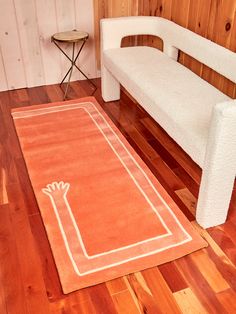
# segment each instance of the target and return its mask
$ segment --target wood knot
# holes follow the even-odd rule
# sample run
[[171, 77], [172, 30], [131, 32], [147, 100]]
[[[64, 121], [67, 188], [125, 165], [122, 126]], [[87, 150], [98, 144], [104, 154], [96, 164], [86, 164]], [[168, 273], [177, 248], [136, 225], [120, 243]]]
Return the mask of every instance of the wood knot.
[[52, 293], [48, 291], [46, 291], [47, 295], [48, 298], [51, 299], [53, 298]]
[[227, 31], [229, 31], [231, 28], [231, 23], [229, 21], [227, 24], [226, 22], [225, 29]]
[[28, 295], [29, 294], [31, 294], [33, 290], [32, 286], [30, 284], [27, 288]]
[[163, 6], [161, 4], [160, 6], [159, 10], [160, 8], [160, 12], [161, 14], [163, 10]]

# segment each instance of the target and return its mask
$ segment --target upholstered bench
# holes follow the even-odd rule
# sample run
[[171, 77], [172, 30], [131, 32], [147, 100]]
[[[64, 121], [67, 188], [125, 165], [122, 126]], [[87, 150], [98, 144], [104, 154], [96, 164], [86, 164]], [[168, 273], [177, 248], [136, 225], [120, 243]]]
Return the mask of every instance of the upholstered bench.
[[[120, 99], [120, 84], [122, 84], [125, 88], [137, 101], [189, 155], [203, 169], [197, 207], [196, 218], [199, 224], [205, 228], [224, 223], [226, 219], [236, 173], [236, 101], [227, 96], [182, 65], [177, 62], [179, 49], [216, 71], [236, 84], [236, 54], [168, 20], [157, 17], [141, 17], [110, 18], [101, 20], [101, 35], [102, 67], [101, 71], [102, 81], [102, 96], [105, 101], [111, 101]], [[139, 46], [120, 48], [122, 37], [139, 34], [148, 34], [160, 37], [163, 41], [163, 52], [155, 48]]]

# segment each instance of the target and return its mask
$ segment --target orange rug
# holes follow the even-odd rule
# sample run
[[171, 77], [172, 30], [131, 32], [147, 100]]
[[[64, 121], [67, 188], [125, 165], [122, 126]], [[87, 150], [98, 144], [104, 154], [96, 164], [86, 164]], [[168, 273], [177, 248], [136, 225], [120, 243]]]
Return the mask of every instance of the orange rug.
[[93, 97], [58, 103], [40, 105], [13, 110], [12, 114], [31, 181], [42, 216], [56, 264], [64, 293], [92, 285], [173, 260], [206, 246], [205, 242], [196, 232], [144, 163], [130, 146]]

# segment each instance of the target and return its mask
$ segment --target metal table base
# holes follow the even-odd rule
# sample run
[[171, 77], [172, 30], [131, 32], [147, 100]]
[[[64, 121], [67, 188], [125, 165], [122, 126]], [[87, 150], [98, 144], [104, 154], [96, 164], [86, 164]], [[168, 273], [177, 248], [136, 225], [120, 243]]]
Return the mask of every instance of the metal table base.
[[[70, 32], [66, 32], [62, 33], [59, 33], [52, 36], [52, 41], [57, 47], [71, 63], [71, 65], [61, 82], [60, 85], [62, 88], [62, 85], [68, 76], [68, 79], [66, 87], [64, 94], [64, 101], [66, 98], [73, 70], [74, 67], [87, 79], [94, 88], [93, 94], [96, 91], [97, 87], [93, 82], [76, 64], [76, 62], [88, 38], [88, 34], [82, 38], [74, 38], [73, 40], [67, 39], [57, 39], [57, 35], [63, 34], [70, 33]], [[66, 53], [60, 46], [57, 42], [67, 42], [67, 43], [71, 42], [72, 44], [72, 58], [69, 57]], [[77, 42], [81, 42], [81, 44], [78, 51], [76, 55], [75, 56], [75, 52], [76, 44]], [[73, 34], [74, 31], [71, 32]]]

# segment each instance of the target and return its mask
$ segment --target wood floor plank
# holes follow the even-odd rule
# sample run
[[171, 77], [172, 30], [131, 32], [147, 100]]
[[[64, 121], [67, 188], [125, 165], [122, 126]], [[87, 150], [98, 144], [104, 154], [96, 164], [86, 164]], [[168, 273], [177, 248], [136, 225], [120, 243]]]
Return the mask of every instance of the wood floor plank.
[[49, 99], [47, 94], [44, 89], [44, 87], [34, 87], [27, 90], [30, 103], [30, 105], [34, 105], [46, 103], [50, 102], [50, 99]]
[[188, 286], [186, 282], [181, 274], [173, 262], [169, 262], [159, 266], [158, 267], [162, 275], [169, 287], [173, 293], [188, 288]]
[[[123, 127], [124, 124], [125, 126], [125, 123], [122, 123], [122, 113], [119, 106], [119, 103], [115, 102], [111, 102], [113, 103], [106, 103], [102, 104], [102, 107], [106, 113], [107, 113], [109, 117], [113, 122], [119, 129], [124, 136], [127, 135], [128, 136], [125, 131]], [[99, 97], [97, 97], [96, 100], [101, 104], [100, 100], [99, 102]]]
[[1, 96], [0, 99], [0, 156], [2, 160], [3, 152], [3, 145], [5, 144], [7, 137], [8, 139], [9, 133], [7, 127], [7, 125], [5, 119], [6, 114], [4, 109], [5, 107], [2, 100], [1, 101]]
[[191, 254], [191, 258], [194, 262], [194, 263], [200, 271], [211, 287], [214, 292], [217, 293], [223, 291], [224, 291], [230, 288], [228, 283], [227, 282], [220, 273], [214, 263], [209, 257], [206, 250], [203, 249], [198, 251]]
[[137, 293], [133, 290], [129, 280], [128, 276], [124, 276], [123, 278], [125, 282], [127, 289], [129, 292], [132, 298], [133, 303], [137, 306], [136, 307], [141, 314], [142, 312], [142, 307], [139, 302], [138, 297], [136, 294]]
[[200, 271], [195, 265], [190, 256], [186, 256], [179, 259], [174, 262], [178, 269], [193, 292], [199, 300], [200, 300], [206, 311], [210, 313], [225, 313], [224, 309], [216, 297], [214, 292], [203, 275]]
[[192, 222], [193, 225], [207, 242], [208, 242], [209, 246], [205, 249], [207, 252], [209, 256], [214, 263], [220, 273], [234, 291], [236, 291], [236, 268], [235, 266], [230, 259], [210, 235], [207, 230], [205, 230], [199, 226], [196, 222]]
[[29, 215], [31, 214], [35, 214], [39, 213], [39, 208], [38, 208], [36, 199], [31, 184], [30, 179], [28, 175], [26, 166], [23, 157], [19, 158], [15, 158], [15, 163], [18, 175], [19, 182], [23, 193], [23, 198]]
[[199, 190], [199, 186], [184, 169], [180, 166], [178, 168], [174, 168], [173, 171], [181, 180], [188, 189], [192, 194], [195, 198], [198, 198]]
[[20, 89], [16, 90], [18, 96], [19, 104], [20, 105], [22, 106], [23, 104], [23, 106], [27, 104], [28, 106], [29, 104], [29, 96], [25, 88]]
[[[29, 222], [27, 218], [27, 212], [22, 196], [19, 191], [19, 184], [13, 184], [9, 186], [8, 185], [7, 190], [9, 195], [10, 205], [11, 222], [14, 233], [16, 244], [17, 251], [19, 255], [19, 261], [18, 265], [21, 270], [22, 281], [24, 286], [25, 296], [29, 313], [35, 313], [44, 314], [49, 313], [49, 305], [45, 287], [42, 275], [41, 264], [32, 234]], [[18, 194], [18, 199], [14, 199], [16, 194]]]
[[63, 298], [62, 300], [60, 300], [53, 302], [50, 303], [50, 314], [60, 314], [65, 313], [65, 306], [66, 302]]
[[71, 314], [88, 314], [86, 313], [96, 314], [98, 313], [95, 309], [93, 304], [90, 298], [86, 300], [81, 300], [76, 293], [75, 293], [64, 296], [64, 297], [58, 300], [57, 300], [50, 303], [50, 314], [62, 314], [66, 313]]
[[[217, 256], [225, 258], [227, 264], [232, 263], [228, 257], [226, 255], [222, 249], [216, 242], [210, 234], [210, 232], [212, 229], [207, 229], [209, 230], [204, 229], [198, 225], [196, 221], [194, 222], [192, 222], [192, 224], [194, 227], [199, 233], [208, 243], [212, 250], [214, 251]], [[216, 228], [212, 228], [214, 229]]]
[[125, 290], [118, 293], [112, 295], [112, 299], [118, 314], [139, 314], [141, 313], [139, 307], [138, 309], [131, 295], [129, 290]]
[[131, 274], [127, 276], [130, 286], [134, 292], [138, 302], [138, 307], [142, 314], [143, 313], [148, 313], [152, 314], [157, 313], [157, 314], [162, 313], [160, 305], [154, 297], [152, 293], [149, 288], [148, 289], [146, 282], [144, 285], [143, 281], [145, 280], [140, 280], [141, 275], [139, 275], [139, 279], [136, 274]]
[[215, 241], [222, 249], [229, 258], [234, 265], [236, 265], [236, 248], [232, 239], [219, 227], [215, 227], [213, 228], [212, 228], [208, 231]]
[[7, 314], [7, 309], [5, 301], [5, 297], [4, 286], [3, 288], [2, 284], [0, 284], [0, 310], [2, 314]]
[[0, 222], [0, 262], [1, 266], [0, 268], [1, 304], [0, 313], [9, 313], [24, 314], [29, 313], [27, 306], [27, 302], [25, 294], [24, 287], [21, 276], [21, 270], [19, 269], [20, 261], [20, 256], [18, 255], [14, 231], [12, 227], [9, 205], [0, 205], [0, 213], [1, 217]]
[[185, 188], [181, 189], [175, 190], [175, 192], [178, 196], [183, 202], [189, 210], [193, 215], [194, 217], [196, 214], [196, 207], [197, 201], [196, 199], [187, 188]]
[[[133, 122], [133, 125], [138, 132], [145, 138], [145, 140], [153, 146], [152, 144], [154, 140], [156, 143], [156, 139], [155, 138], [149, 130], [141, 123], [139, 119]], [[155, 147], [154, 149], [158, 152], [158, 151]], [[175, 162], [174, 158], [172, 161]]]
[[178, 305], [173, 296], [172, 292], [165, 281], [158, 268], [153, 268], [142, 271], [142, 274], [155, 300], [158, 300], [158, 304], [160, 308], [162, 313], [181, 313], [180, 309]]
[[51, 102], [55, 102], [62, 101], [63, 99], [63, 93], [61, 89], [59, 89], [57, 85], [47, 85], [49, 86], [45, 86], [45, 90], [48, 96], [48, 97]]
[[231, 221], [227, 221], [224, 225], [219, 228], [226, 233], [232, 240], [233, 241], [235, 246], [236, 246], [236, 225], [235, 223]]
[[11, 107], [16, 107], [20, 106], [20, 101], [19, 96], [17, 90], [12, 90], [10, 100], [10, 107], [13, 108]]
[[166, 161], [165, 162], [171, 170], [172, 170], [179, 167], [179, 165], [176, 160], [175, 160], [164, 146], [152, 135], [152, 137], [151, 139], [147, 139], [148, 143], [152, 146], [162, 159]]
[[184, 184], [167, 165], [161, 158], [157, 158], [152, 161], [152, 162], [154, 166], [155, 166], [159, 173], [161, 173], [162, 177], [164, 177], [169, 187], [173, 190], [178, 190], [184, 188]]
[[[0, 168], [0, 205], [7, 204], [9, 203], [8, 198], [6, 190], [6, 170], [4, 168]], [[1, 161], [1, 154], [0, 156], [0, 163]]]
[[[94, 96], [96, 96], [97, 89], [93, 88], [95, 87], [87, 81], [85, 80], [80, 80], [82, 81], [78, 81], [72, 82], [71, 86], [75, 93], [76, 93], [76, 97]], [[93, 79], [93, 81], [97, 87], [98, 84], [96, 79]], [[100, 92], [99, 93], [101, 96]], [[99, 84], [100, 86], [100, 83]]]
[[89, 288], [89, 294], [92, 302], [97, 313], [105, 314], [109, 313], [110, 314], [116, 314], [118, 313], [111, 297], [107, 288], [105, 284], [100, 284]]
[[221, 256], [219, 257], [210, 246], [206, 249], [209, 256], [216, 266], [221, 275], [233, 290], [236, 292], [236, 282], [235, 278], [236, 274], [236, 268], [235, 266], [230, 260], [227, 256]]
[[158, 154], [152, 147], [138, 131], [134, 126], [129, 124], [125, 128], [126, 131], [136, 144], [148, 159], [152, 160], [160, 156]]
[[127, 287], [123, 277], [115, 279], [114, 279], [107, 282], [106, 281], [106, 285], [109, 291], [110, 295], [111, 295], [127, 290]]
[[182, 313], [187, 314], [193, 314], [197, 313], [206, 314], [208, 313], [190, 288], [187, 288], [185, 289], [174, 293], [175, 300], [176, 300], [180, 308]]
[[21, 156], [20, 146], [17, 137], [11, 113], [10, 101], [6, 101], [4, 96], [4, 100], [0, 102], [1, 113], [4, 120], [3, 124], [6, 131], [6, 133], [3, 139], [4, 141], [4, 151], [6, 155], [5, 157], [7, 161], [13, 159], [13, 157], [18, 158]]
[[62, 296], [62, 290], [59, 279], [55, 264], [50, 247], [48, 239], [46, 233], [45, 228], [43, 224], [42, 219], [39, 213], [35, 214], [29, 216], [29, 220], [31, 227], [32, 233], [35, 239], [39, 239], [41, 240], [36, 242], [42, 266], [42, 271], [46, 289], [48, 298], [51, 302], [60, 299]]
[[84, 302], [78, 303], [78, 304], [73, 306], [73, 312], [69, 310], [68, 313], [72, 313], [76, 314], [80, 313], [81, 314], [98, 314], [100, 313], [96, 310], [94, 305], [90, 299]]
[[223, 306], [227, 313], [236, 313], [236, 301], [235, 303], [236, 297], [236, 292], [231, 290], [228, 290], [221, 292], [217, 294], [217, 298]]

